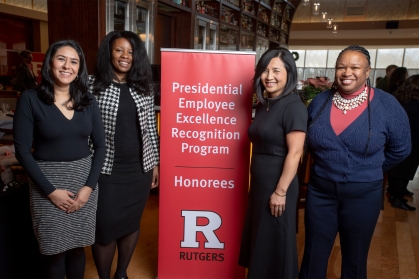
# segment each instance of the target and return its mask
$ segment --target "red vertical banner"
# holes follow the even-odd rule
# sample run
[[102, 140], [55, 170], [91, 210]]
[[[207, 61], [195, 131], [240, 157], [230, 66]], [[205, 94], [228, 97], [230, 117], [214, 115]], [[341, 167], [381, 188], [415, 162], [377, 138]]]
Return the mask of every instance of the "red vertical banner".
[[224, 52], [162, 49], [161, 95], [161, 147], [159, 221], [158, 279], [173, 278], [191, 279], [208, 278], [244, 278], [245, 270], [237, 264], [246, 204], [249, 180], [250, 143], [246, 132], [251, 121], [251, 109], [252, 99], [251, 80], [254, 74], [255, 54], [242, 52]]
[[31, 63], [32, 65], [32, 70], [38, 83], [40, 83], [42, 78], [41, 74], [41, 70], [45, 54], [43, 53], [32, 52], [33, 59]]

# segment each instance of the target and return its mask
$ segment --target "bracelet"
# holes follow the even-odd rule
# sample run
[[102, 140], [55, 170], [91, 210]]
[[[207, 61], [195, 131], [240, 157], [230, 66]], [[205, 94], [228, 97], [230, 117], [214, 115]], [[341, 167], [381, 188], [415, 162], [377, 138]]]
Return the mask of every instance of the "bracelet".
[[278, 194], [275, 190], [274, 192], [275, 194], [281, 197], [286, 197], [286, 194], [282, 195]]

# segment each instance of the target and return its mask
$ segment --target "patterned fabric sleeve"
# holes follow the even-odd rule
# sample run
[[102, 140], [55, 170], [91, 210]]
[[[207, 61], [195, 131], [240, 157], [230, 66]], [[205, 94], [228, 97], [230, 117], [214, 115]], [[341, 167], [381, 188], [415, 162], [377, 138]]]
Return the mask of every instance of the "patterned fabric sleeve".
[[159, 154], [159, 137], [157, 133], [157, 125], [156, 116], [154, 108], [154, 92], [152, 92], [149, 97], [150, 99], [150, 103], [149, 107], [151, 110], [150, 114], [149, 112], [148, 125], [149, 133], [151, 138], [152, 146], [155, 156], [155, 165], [159, 165], [159, 159], [160, 161]]

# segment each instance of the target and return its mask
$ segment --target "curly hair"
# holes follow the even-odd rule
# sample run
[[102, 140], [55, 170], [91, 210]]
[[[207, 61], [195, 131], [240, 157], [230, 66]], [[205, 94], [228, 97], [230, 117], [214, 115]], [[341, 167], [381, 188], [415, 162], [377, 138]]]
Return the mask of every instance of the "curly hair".
[[45, 103], [49, 105], [54, 104], [55, 100], [54, 95], [54, 78], [50, 70], [52, 59], [58, 50], [63, 47], [68, 46], [74, 49], [77, 53], [79, 57], [79, 70], [76, 78], [71, 82], [69, 91], [70, 97], [66, 103], [72, 101], [72, 106], [67, 106], [68, 109], [73, 109], [78, 111], [82, 110], [91, 103], [91, 98], [87, 95], [88, 89], [88, 74], [84, 54], [79, 44], [73, 40], [62, 40], [54, 43], [49, 47], [46, 53], [41, 70], [42, 79], [38, 87], [38, 97]]
[[134, 88], [138, 94], [149, 95], [152, 93], [153, 84], [151, 67], [145, 47], [138, 35], [130, 31], [112, 31], [106, 35], [102, 41], [97, 54], [96, 68], [94, 73], [95, 79], [93, 86], [93, 94], [98, 96], [105, 90], [109, 87], [115, 76], [113, 66], [111, 61], [112, 57], [112, 50], [113, 44], [116, 39], [123, 38], [129, 42], [133, 50], [132, 59], [132, 68], [127, 72], [126, 81], [128, 86]]
[[278, 58], [282, 61], [287, 72], [287, 81], [283, 93], [276, 98], [282, 98], [292, 93], [297, 94], [298, 96], [297, 84], [298, 78], [297, 74], [297, 70], [294, 58], [291, 52], [288, 49], [281, 47], [276, 48], [268, 49], [262, 56], [258, 62], [256, 67], [254, 76], [252, 80], [253, 82], [253, 89], [261, 103], [264, 105], [266, 104], [267, 100], [263, 95], [265, 89], [261, 81], [261, 77], [262, 73], [266, 70], [270, 62], [274, 58]]
[[413, 75], [406, 79], [402, 85], [397, 89], [394, 95], [401, 103], [406, 103], [412, 101], [419, 101], [419, 74], [415, 75]]

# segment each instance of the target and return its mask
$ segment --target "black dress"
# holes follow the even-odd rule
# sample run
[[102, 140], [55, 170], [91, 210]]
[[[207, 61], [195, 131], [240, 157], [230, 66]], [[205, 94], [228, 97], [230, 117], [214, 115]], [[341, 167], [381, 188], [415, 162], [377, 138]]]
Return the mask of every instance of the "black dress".
[[396, 178], [400, 179], [409, 180], [413, 180], [418, 168], [419, 164], [419, 101], [412, 101], [401, 104], [405, 110], [408, 116], [410, 125], [411, 135], [412, 150], [409, 156], [396, 166], [389, 171], [389, 175]]
[[248, 205], [242, 239], [239, 264], [249, 268], [248, 278], [298, 278], [298, 262], [296, 244], [296, 211], [298, 192], [298, 182], [296, 176], [287, 190], [286, 199], [286, 209], [281, 216], [275, 217], [271, 214], [269, 204], [270, 197], [275, 190], [281, 175], [285, 159], [288, 152], [285, 135], [292, 131], [306, 131], [307, 125], [307, 111], [305, 106], [296, 94], [291, 94], [284, 97], [275, 103], [267, 110], [266, 106], [259, 104], [256, 109], [256, 115], [248, 131], [249, 137], [253, 144], [251, 168], [251, 184]]
[[96, 242], [102, 244], [107, 244], [123, 236], [138, 230], [142, 214], [150, 192], [152, 180], [152, 169], [145, 174], [142, 169], [142, 148], [141, 133], [136, 106], [132, 97], [126, 84], [114, 84], [120, 87], [120, 93], [114, 140], [115, 144], [115, 156], [111, 175], [107, 175], [101, 174], [98, 184], [100, 189], [99, 192], [98, 207], [96, 229]]

